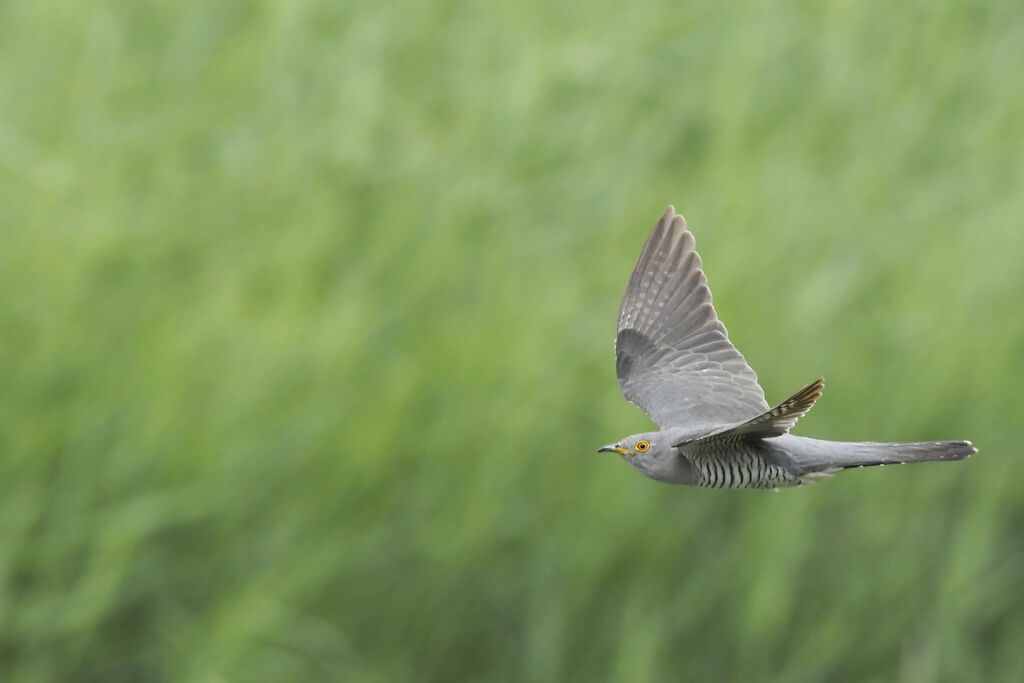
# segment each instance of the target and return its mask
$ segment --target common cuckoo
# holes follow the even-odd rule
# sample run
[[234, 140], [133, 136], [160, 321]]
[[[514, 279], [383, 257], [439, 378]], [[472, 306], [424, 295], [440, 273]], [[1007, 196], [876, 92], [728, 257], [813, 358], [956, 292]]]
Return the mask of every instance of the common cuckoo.
[[850, 468], [931, 461], [961, 460], [977, 452], [969, 441], [938, 441], [903, 443], [837, 442], [797, 436], [788, 433], [821, 395], [825, 380], [820, 378], [770, 409], [755, 373], [729, 339], [724, 325], [719, 321], [693, 237], [684, 219], [670, 205], [649, 235], [630, 278], [620, 308], [615, 345], [618, 382], [624, 396], [650, 416], [660, 430], [632, 435], [600, 448], [599, 452], [617, 452], [646, 477], [669, 483], [713, 487], [774, 489], [810, 483]]

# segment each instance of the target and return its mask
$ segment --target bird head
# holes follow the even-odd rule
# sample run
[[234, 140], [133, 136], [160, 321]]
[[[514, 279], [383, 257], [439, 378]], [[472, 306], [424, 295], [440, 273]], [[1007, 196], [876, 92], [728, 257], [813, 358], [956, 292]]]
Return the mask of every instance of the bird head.
[[660, 432], [650, 432], [628, 436], [615, 443], [598, 448], [598, 452], [617, 452], [635, 468], [648, 477], [664, 481], [674, 481], [677, 477], [681, 464], [677, 450], [667, 436]]

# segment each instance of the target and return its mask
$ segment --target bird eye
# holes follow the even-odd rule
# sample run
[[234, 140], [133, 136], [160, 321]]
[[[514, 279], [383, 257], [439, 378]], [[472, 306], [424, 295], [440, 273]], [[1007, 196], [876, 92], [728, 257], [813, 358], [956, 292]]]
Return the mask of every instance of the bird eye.
[[650, 446], [649, 442], [645, 440], [642, 440], [637, 442], [634, 450], [641, 453], [645, 452], [649, 450]]

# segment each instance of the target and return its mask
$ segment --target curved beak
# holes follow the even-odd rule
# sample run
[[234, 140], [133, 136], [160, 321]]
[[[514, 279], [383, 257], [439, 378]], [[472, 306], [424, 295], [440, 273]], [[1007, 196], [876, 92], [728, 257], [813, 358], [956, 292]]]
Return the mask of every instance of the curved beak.
[[598, 449], [597, 452], [615, 452], [621, 455], [625, 455], [628, 451], [617, 444], [609, 444]]

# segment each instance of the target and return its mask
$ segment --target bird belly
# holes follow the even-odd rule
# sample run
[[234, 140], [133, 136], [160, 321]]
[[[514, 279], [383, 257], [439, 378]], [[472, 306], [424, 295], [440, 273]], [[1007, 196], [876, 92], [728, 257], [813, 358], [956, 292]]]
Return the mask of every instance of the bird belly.
[[767, 458], [764, 450], [757, 441], [752, 441], [740, 435], [724, 434], [697, 440], [683, 447], [683, 452], [690, 460], [697, 475], [697, 485], [704, 487], [772, 489], [801, 484], [800, 479]]

